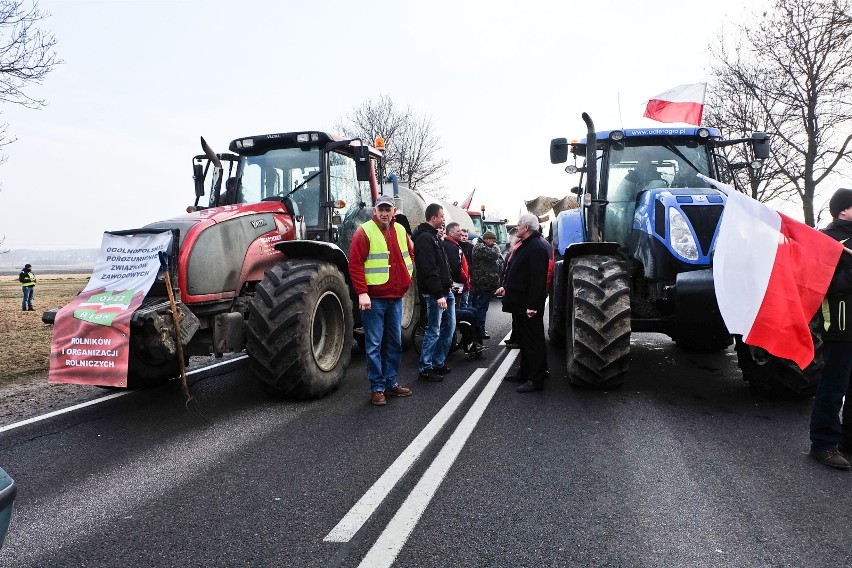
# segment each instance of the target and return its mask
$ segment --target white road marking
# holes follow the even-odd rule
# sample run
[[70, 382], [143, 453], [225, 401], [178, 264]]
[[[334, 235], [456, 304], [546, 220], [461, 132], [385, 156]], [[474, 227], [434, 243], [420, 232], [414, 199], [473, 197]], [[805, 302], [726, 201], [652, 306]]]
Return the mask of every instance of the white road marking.
[[519, 352], [513, 349], [506, 357], [496, 372], [430, 466], [359, 565], [359, 567], [370, 568], [390, 567], [406, 542], [408, 538], [474, 429], [517, 356]]
[[487, 370], [479, 367], [465, 382], [419, 434], [329, 533], [324, 538], [324, 542], [348, 542], [358, 531], [381, 504], [390, 492], [407, 472], [465, 399]]
[[[123, 396], [134, 392], [132, 389], [118, 392], [69, 407], [0, 427], [0, 433], [12, 430], [27, 425], [45, 420], [60, 415], [71, 412]], [[187, 376], [205, 371], [246, 358], [246, 354], [228, 360], [187, 372]]]

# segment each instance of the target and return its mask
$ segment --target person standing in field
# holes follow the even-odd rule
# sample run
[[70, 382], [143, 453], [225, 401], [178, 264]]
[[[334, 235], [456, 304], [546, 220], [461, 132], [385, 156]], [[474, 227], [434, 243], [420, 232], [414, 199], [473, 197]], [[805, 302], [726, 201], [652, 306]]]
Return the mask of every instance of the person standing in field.
[[35, 311], [32, 302], [34, 295], [34, 291], [36, 284], [36, 278], [32, 271], [32, 264], [26, 263], [19, 275], [19, 280], [22, 286], [22, 293], [23, 297], [22, 302], [22, 311]]

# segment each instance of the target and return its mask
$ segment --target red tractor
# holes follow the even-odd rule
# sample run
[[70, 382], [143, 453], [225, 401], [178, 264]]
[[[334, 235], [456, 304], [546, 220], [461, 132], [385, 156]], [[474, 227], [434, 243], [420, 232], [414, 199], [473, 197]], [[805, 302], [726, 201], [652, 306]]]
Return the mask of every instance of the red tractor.
[[[354, 329], [360, 325], [356, 297], [349, 280], [347, 258], [350, 240], [359, 225], [369, 219], [380, 187], [382, 152], [357, 140], [343, 139], [321, 132], [312, 131], [249, 136], [232, 141], [227, 154], [216, 154], [201, 140], [206, 153], [193, 158], [196, 200], [189, 213], [121, 234], [171, 230], [175, 238], [169, 265], [172, 285], [177, 298], [184, 357], [247, 350], [249, 367], [264, 389], [275, 395], [300, 398], [321, 397], [337, 387], [350, 361]], [[178, 375], [180, 363], [165, 279], [157, 281], [131, 320], [128, 384], [132, 387], [153, 385]], [[199, 206], [207, 185], [210, 190], [207, 205]], [[53, 322], [50, 311], [44, 321]]]

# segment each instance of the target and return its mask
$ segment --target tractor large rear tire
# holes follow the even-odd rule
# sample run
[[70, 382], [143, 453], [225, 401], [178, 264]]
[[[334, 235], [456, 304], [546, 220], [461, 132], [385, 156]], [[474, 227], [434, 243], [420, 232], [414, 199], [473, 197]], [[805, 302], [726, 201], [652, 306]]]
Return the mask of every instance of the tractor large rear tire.
[[568, 277], [570, 288], [566, 303], [566, 368], [569, 381], [573, 386], [606, 389], [621, 387], [629, 368], [631, 325], [630, 291], [629, 278], [624, 261], [614, 256], [593, 255], [571, 259]]
[[810, 324], [814, 348], [814, 359], [803, 371], [793, 361], [772, 356], [763, 349], [745, 344], [737, 335], [735, 348], [737, 353], [738, 363], [743, 375], [743, 379], [748, 382], [752, 391], [763, 396], [785, 399], [803, 399], [815, 395], [820, 378], [823, 361], [823, 344], [821, 336], [817, 331], [819, 320], [815, 317]]
[[353, 336], [352, 300], [343, 275], [332, 263], [310, 260], [289, 260], [280, 263], [266, 272], [264, 278], [256, 287], [247, 324], [247, 351], [250, 369], [258, 379], [263, 389], [276, 396], [305, 399], [322, 397], [337, 388], [350, 361]]

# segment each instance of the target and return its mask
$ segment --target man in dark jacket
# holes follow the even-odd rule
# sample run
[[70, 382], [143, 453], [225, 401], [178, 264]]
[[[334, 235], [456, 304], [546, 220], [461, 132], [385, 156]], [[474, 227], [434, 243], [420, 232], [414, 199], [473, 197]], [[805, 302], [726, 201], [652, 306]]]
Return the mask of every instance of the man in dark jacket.
[[450, 274], [453, 281], [453, 291], [455, 303], [455, 312], [456, 322], [466, 322], [463, 332], [470, 343], [465, 349], [469, 352], [482, 352], [481, 327], [477, 311], [465, 301], [465, 293], [470, 289], [470, 267], [463, 250], [462, 243], [465, 233], [458, 223], [452, 222], [446, 226], [446, 235], [442, 241], [442, 245], [446, 254], [450, 269]]
[[524, 382], [516, 390], [523, 393], [542, 390], [548, 371], [543, 323], [544, 307], [547, 296], [547, 276], [551, 253], [550, 247], [539, 231], [540, 225], [537, 217], [530, 213], [520, 215], [517, 226], [517, 236], [520, 242], [509, 260], [503, 281], [503, 286], [496, 291], [497, 296], [503, 296], [503, 311], [512, 313], [513, 327], [520, 345], [520, 365], [517, 374], [505, 378], [511, 382]]
[[435, 382], [443, 380], [443, 376], [451, 371], [445, 364], [455, 331], [455, 320], [454, 297], [451, 289], [452, 283], [448, 261], [438, 237], [438, 229], [444, 222], [444, 212], [440, 205], [434, 203], [427, 206], [425, 213], [426, 222], [420, 224], [413, 233], [414, 251], [417, 283], [427, 312], [427, 324], [424, 335], [419, 364], [419, 378]]
[[[852, 390], [849, 385], [852, 372], [852, 326], [847, 325], [845, 306], [852, 305], [852, 255], [843, 253], [840, 259], [822, 306], [824, 347], [821, 379], [815, 396], [810, 425], [811, 456], [829, 467], [848, 470], [851, 466], [847, 458], [852, 457]], [[829, 207], [833, 221], [822, 231], [847, 247], [852, 249], [852, 189], [839, 188], [830, 200]], [[842, 407], [843, 416], [842, 425], [839, 416]]]

